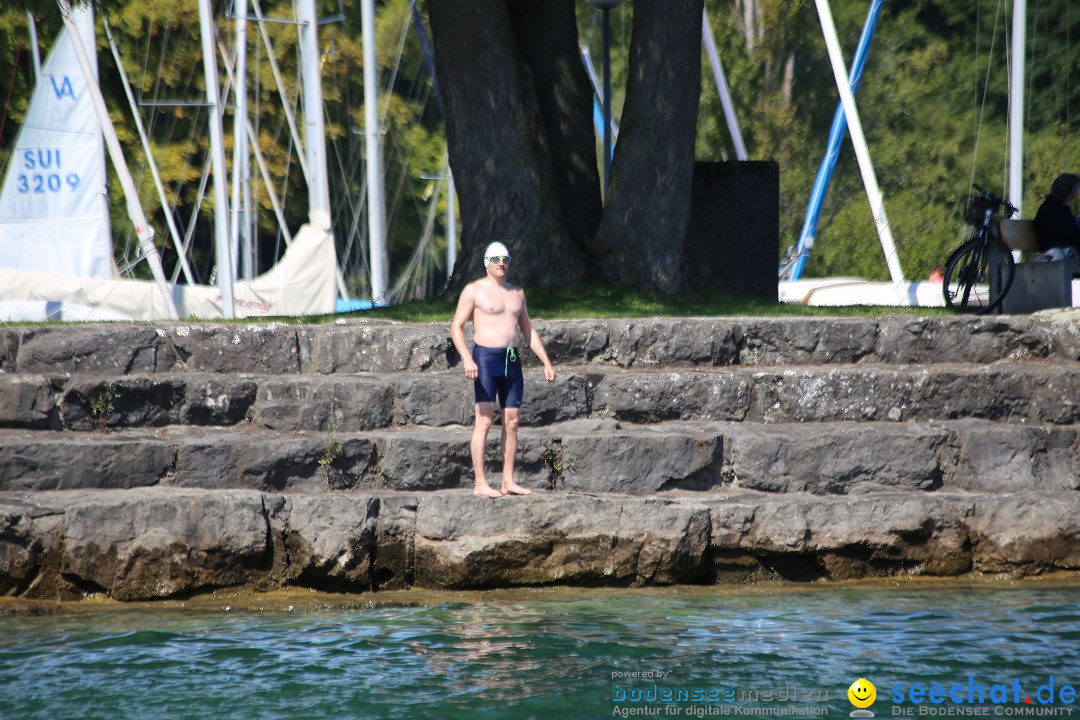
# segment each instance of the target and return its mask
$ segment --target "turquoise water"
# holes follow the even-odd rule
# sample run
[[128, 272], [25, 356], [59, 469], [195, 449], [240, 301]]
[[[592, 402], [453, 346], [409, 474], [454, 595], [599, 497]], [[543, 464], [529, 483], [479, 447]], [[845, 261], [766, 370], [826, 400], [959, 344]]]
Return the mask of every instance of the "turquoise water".
[[[214, 611], [127, 608], [54, 615], [0, 615], [0, 718], [16, 720], [187, 718], [206, 720], [270, 718], [599, 718], [633, 716], [672, 717], [757, 716], [776, 717], [849, 717], [848, 685], [864, 677], [878, 688], [872, 710], [878, 718], [936, 710], [971, 711], [964, 702], [912, 703], [905, 693], [938, 684], [965, 700], [969, 686], [1008, 688], [1008, 703], [984, 701], [985, 717], [1006, 717], [1017, 712], [1080, 716], [1080, 703], [1070, 702], [1065, 686], [1080, 687], [1080, 588], [1022, 587], [1003, 589], [837, 589], [826, 591], [726, 594], [693, 591], [569, 596], [540, 593], [510, 601], [451, 602], [427, 606], [340, 610]], [[1044, 700], [1052, 675], [1054, 699], [1044, 706], [1034, 694], [1042, 686]], [[906, 696], [903, 704], [893, 703], [894, 685]], [[1029, 703], [1010, 697], [1016, 685]]]

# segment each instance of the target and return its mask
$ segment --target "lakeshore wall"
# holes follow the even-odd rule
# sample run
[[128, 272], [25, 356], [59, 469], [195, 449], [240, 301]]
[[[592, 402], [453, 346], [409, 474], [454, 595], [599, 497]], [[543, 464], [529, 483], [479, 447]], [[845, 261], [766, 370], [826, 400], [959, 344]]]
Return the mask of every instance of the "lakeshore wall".
[[[1023, 317], [727, 318], [536, 321], [560, 378], [546, 385], [533, 359], [527, 358], [518, 478], [536, 494], [492, 500], [472, 496], [469, 451], [472, 393], [449, 348], [447, 327], [348, 318], [329, 325], [117, 324], [0, 328], [0, 594], [68, 600], [99, 592], [121, 600], [162, 598], [228, 587], [268, 590], [288, 586], [357, 591], [411, 587], [478, 588], [555, 584], [623, 586], [787, 580], [799, 582], [891, 576], [1027, 575], [1080, 569], [1080, 313], [1068, 311]], [[489, 444], [488, 474], [498, 478], [496, 427]]]

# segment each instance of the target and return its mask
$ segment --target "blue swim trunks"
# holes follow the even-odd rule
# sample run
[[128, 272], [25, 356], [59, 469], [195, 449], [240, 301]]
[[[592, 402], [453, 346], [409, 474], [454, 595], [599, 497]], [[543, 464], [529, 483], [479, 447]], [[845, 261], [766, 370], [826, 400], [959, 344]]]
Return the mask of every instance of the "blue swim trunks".
[[501, 407], [519, 408], [522, 404], [523, 396], [523, 377], [520, 360], [516, 349], [512, 347], [502, 348], [492, 348], [475, 345], [472, 351], [472, 356], [478, 367], [478, 375], [474, 382], [474, 395], [476, 403], [494, 403], [497, 397]]

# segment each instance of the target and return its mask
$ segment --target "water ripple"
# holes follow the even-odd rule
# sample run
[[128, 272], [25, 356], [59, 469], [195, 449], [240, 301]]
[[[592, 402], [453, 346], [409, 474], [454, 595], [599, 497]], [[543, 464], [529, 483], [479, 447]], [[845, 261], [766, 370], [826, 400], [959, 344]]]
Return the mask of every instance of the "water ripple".
[[769, 689], [792, 687], [825, 689], [831, 716], [847, 715], [846, 687], [859, 676], [875, 679], [881, 703], [893, 685], [967, 683], [969, 674], [988, 685], [1017, 678], [1034, 688], [1050, 676], [1080, 686], [1080, 621], [1076, 589], [852, 590], [747, 595], [636, 593], [491, 604], [448, 603], [436, 606], [346, 611], [201, 613], [137, 609], [97, 614], [0, 617], [0, 717], [27, 720], [63, 718], [215, 718], [550, 718], [609, 717], [612, 713], [613, 674], [662, 671], [664, 679], [620, 678], [626, 688], [653, 681], [667, 687]]

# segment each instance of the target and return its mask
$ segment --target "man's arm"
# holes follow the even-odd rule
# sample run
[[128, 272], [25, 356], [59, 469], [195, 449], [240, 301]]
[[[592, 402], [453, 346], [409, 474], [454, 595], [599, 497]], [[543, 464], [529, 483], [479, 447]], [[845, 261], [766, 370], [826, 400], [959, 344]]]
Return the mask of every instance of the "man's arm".
[[451, 339], [462, 360], [466, 375], [470, 379], [476, 379], [478, 372], [478, 368], [467, 346], [464, 335], [464, 326], [471, 318], [475, 309], [475, 289], [471, 283], [462, 290], [455, 314], [451, 324]]
[[522, 310], [518, 320], [519, 328], [522, 335], [527, 341], [531, 351], [543, 362], [545, 377], [549, 383], [556, 379], [556, 374], [537, 331], [529, 316], [523, 293], [522, 304]]

